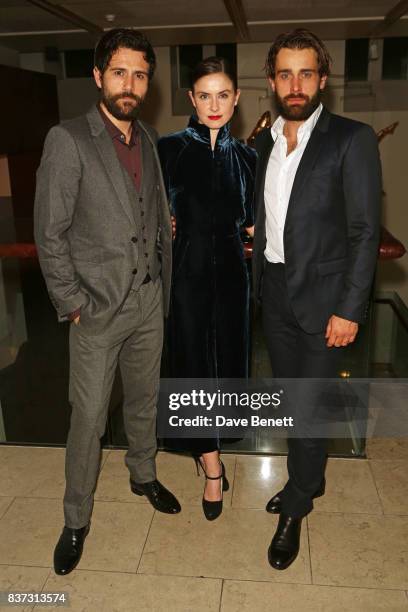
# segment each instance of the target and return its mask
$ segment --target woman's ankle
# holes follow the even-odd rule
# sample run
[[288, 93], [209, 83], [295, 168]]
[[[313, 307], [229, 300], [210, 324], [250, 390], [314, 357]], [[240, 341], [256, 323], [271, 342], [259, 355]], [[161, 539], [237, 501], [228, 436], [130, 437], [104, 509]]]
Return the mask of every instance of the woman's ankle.
[[210, 453], [205, 453], [199, 458], [204, 468], [207, 475], [210, 476], [217, 476], [221, 474], [221, 464], [218, 450]]

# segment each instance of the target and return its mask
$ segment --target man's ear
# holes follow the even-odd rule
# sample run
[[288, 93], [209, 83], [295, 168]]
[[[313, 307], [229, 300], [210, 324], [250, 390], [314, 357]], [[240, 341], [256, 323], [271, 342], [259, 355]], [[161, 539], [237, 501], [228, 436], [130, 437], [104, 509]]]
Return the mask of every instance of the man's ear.
[[194, 96], [192, 90], [189, 90], [188, 93], [189, 97], [191, 102], [194, 107], [195, 108], [196, 108], [196, 104], [194, 98]]
[[93, 74], [95, 82], [98, 88], [101, 89], [102, 87], [102, 75], [98, 68], [95, 66], [93, 69]]
[[268, 77], [268, 81], [270, 85], [273, 92], [275, 92], [275, 81], [272, 77]]
[[327, 82], [328, 75], [323, 75], [320, 79], [320, 90], [324, 90]]

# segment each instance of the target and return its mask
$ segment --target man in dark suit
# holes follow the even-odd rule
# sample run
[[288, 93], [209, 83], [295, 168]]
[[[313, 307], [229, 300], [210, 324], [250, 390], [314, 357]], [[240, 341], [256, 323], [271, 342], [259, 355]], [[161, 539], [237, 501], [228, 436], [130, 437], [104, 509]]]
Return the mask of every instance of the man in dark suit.
[[126, 456], [132, 493], [147, 497], [156, 510], [174, 514], [181, 510], [176, 498], [156, 479], [156, 410], [163, 336], [163, 316], [167, 313], [169, 301], [172, 239], [170, 216], [156, 148], [157, 136], [153, 129], [136, 118], [155, 68], [155, 56], [151, 45], [141, 33], [131, 29], [115, 29], [106, 33], [96, 46], [94, 77], [101, 94], [100, 102], [86, 115], [66, 122], [51, 129], [47, 137], [38, 174], [35, 207], [35, 234], [41, 266], [51, 299], [61, 320], [70, 320], [70, 398], [72, 413], [66, 453], [66, 488], [64, 500], [65, 526], [54, 553], [54, 567], [57, 574], [67, 574], [78, 564], [90, 523], [95, 489], [100, 467], [100, 439], [105, 431], [109, 399], [117, 364], [121, 370], [124, 392], [124, 422], [129, 446]]
[[[332, 114], [319, 101], [327, 82], [331, 59], [323, 43], [308, 30], [296, 30], [279, 36], [270, 49], [266, 63], [267, 73], [280, 114], [271, 129], [265, 129], [257, 137], [258, 166], [256, 184], [256, 216], [253, 261], [254, 295], [261, 300], [264, 331], [274, 376], [288, 378], [329, 378], [335, 376], [339, 356], [346, 346], [355, 340], [359, 324], [364, 321], [376, 264], [379, 236], [379, 217], [381, 194], [381, 173], [376, 136], [370, 126]], [[313, 509], [312, 499], [325, 493], [326, 440], [311, 437], [288, 439], [288, 483], [267, 504], [267, 511], [280, 514], [278, 526], [268, 551], [269, 562], [275, 569], [286, 569], [298, 554], [302, 518]], [[298, 404], [298, 414], [304, 407]]]

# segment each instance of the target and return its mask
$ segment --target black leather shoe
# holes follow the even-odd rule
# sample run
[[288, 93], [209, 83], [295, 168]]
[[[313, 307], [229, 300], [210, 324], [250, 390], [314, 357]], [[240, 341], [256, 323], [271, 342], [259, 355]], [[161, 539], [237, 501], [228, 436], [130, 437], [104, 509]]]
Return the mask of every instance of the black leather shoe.
[[[282, 490], [270, 499], [266, 505], [266, 511], [273, 514], [280, 514], [281, 510], [281, 500]], [[316, 493], [312, 496], [312, 500], [313, 499], [323, 496], [325, 492], [325, 486], [326, 482], [324, 478], [320, 487]]]
[[135, 494], [141, 496], [145, 495], [149, 500], [153, 507], [157, 510], [164, 513], [173, 514], [179, 513], [181, 511], [181, 507], [175, 496], [156, 479], [156, 480], [146, 483], [135, 483], [134, 481], [130, 480], [131, 491]]
[[301, 527], [302, 518], [294, 518], [281, 513], [279, 519], [278, 526], [268, 551], [268, 561], [273, 568], [279, 570], [283, 570], [290, 566], [297, 557], [299, 550]]
[[71, 572], [76, 567], [80, 560], [82, 555], [84, 540], [89, 532], [90, 526], [89, 524], [81, 529], [72, 529], [65, 526], [63, 530], [54, 552], [54, 569], [56, 574], [61, 575], [65, 575]]

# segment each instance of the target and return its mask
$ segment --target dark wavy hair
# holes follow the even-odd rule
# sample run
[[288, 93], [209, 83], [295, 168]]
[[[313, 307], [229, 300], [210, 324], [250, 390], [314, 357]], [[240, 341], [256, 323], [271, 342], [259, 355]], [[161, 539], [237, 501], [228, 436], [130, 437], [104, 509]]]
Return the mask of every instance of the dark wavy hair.
[[267, 76], [273, 79], [275, 78], [275, 72], [276, 58], [279, 51], [284, 48], [295, 49], [306, 49], [311, 48], [315, 50], [317, 54], [319, 71], [320, 76], [329, 75], [332, 62], [332, 59], [327, 49], [321, 40], [317, 36], [307, 29], [296, 29], [292, 31], [280, 34], [275, 40], [269, 49], [265, 65], [265, 69]]
[[101, 37], [96, 46], [94, 54], [94, 64], [103, 75], [108, 66], [114, 53], [121, 48], [125, 48], [143, 52], [145, 61], [149, 64], [149, 79], [152, 79], [156, 66], [156, 57], [153, 49], [150, 43], [143, 33], [132, 28], [116, 28], [108, 31]]
[[210, 74], [223, 73], [232, 81], [235, 92], [238, 89], [236, 69], [228, 60], [222, 57], [212, 56], [204, 59], [196, 65], [191, 74], [190, 80], [191, 90], [194, 90], [195, 83], [201, 78]]

